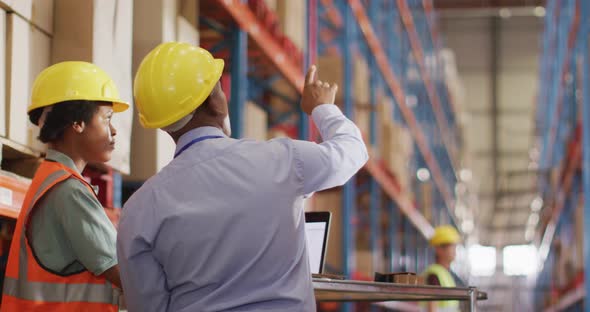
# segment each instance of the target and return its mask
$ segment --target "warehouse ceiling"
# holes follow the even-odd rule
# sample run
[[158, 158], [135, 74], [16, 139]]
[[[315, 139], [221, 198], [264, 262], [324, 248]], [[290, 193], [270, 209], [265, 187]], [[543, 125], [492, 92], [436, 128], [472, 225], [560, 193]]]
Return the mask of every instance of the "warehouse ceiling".
[[[535, 143], [535, 102], [538, 73], [538, 56], [543, 19], [535, 15], [500, 17], [497, 8], [494, 13], [482, 16], [466, 14], [460, 19], [454, 9], [452, 14], [444, 10], [440, 11], [442, 31], [445, 46], [454, 52], [459, 73], [462, 79], [465, 91], [465, 99], [460, 108], [463, 121], [465, 154], [463, 166], [473, 171], [473, 186], [478, 196], [478, 205], [474, 208], [476, 212], [476, 235], [479, 243], [501, 247], [506, 245], [529, 243], [534, 236], [535, 217], [531, 217], [531, 205], [537, 196], [536, 188], [538, 176], [544, 174], [538, 170], [534, 162], [538, 155]], [[473, 5], [486, 1], [442, 1], [434, 1], [438, 5], [455, 6], [469, 2]], [[526, 6], [536, 1], [509, 1], [515, 4], [519, 2]], [[487, 1], [497, 3], [503, 1]]]

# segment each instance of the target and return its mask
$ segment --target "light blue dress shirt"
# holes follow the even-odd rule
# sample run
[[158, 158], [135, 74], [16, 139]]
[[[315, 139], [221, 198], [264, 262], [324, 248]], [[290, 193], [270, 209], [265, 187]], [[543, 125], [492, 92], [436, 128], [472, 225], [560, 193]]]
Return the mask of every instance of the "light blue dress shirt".
[[224, 136], [198, 142], [184, 151], [159, 173], [147, 181], [125, 204], [119, 226], [117, 248], [124, 294], [130, 312], [169, 311], [315, 311], [315, 301], [305, 239], [303, 206], [304, 195], [344, 184], [368, 161], [368, 154], [359, 129], [334, 105], [325, 104], [314, 109], [312, 116], [324, 140], [321, 144], [284, 138], [265, 142], [250, 140], [238, 140], [225, 137], [220, 129], [208, 127], [198, 128], [183, 135], [178, 141], [177, 151], [193, 140], [206, 136]]

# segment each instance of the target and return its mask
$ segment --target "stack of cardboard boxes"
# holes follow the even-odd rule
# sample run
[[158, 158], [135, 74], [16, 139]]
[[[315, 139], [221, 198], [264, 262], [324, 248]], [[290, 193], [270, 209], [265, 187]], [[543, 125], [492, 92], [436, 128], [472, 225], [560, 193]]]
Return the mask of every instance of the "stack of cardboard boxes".
[[[121, 1], [63, 0], [12, 0], [0, 2], [0, 40], [7, 45], [0, 49], [0, 97], [5, 98], [3, 113], [0, 119], [0, 134], [15, 142], [43, 151], [47, 148], [37, 140], [39, 129], [28, 121], [27, 108], [30, 103], [31, 87], [37, 75], [48, 66], [60, 61], [73, 60], [93, 62], [105, 70], [114, 80], [124, 101], [131, 101], [131, 28], [133, 0]], [[118, 145], [110, 165], [123, 173], [129, 173], [129, 155], [131, 132], [132, 109], [112, 119], [118, 131], [117, 136]]]
[[[31, 88], [35, 78], [43, 69], [56, 62], [66, 60], [82, 60], [94, 62], [103, 68], [112, 76], [119, 87], [124, 99], [130, 102], [130, 66], [125, 67], [125, 61], [130, 59], [130, 52], [126, 58], [124, 52], [130, 50], [123, 45], [129, 42], [130, 30], [126, 32], [125, 22], [132, 19], [126, 12], [131, 12], [132, 1], [102, 2], [100, 7], [94, 8], [92, 1], [60, 1], [55, 3], [51, 0], [17, 1], [0, 1], [0, 39], [7, 45], [0, 50], [0, 96], [5, 99], [0, 120], [0, 134], [13, 141], [43, 151], [46, 147], [37, 140], [38, 128], [29, 123], [26, 111], [30, 101]], [[118, 137], [120, 145], [114, 156], [112, 166], [124, 172], [128, 170], [128, 150], [130, 135], [130, 111], [124, 117], [115, 119], [115, 125], [119, 130]], [[100, 25], [102, 31], [105, 27], [118, 25], [115, 38], [115, 31], [99, 32], [93, 33], [94, 23]], [[77, 9], [78, 14], [71, 14], [70, 9]], [[118, 17], [113, 16], [116, 10]]]
[[5, 136], [18, 143], [38, 149], [43, 149], [36, 139], [39, 131], [29, 123], [26, 110], [29, 104], [31, 86], [37, 74], [51, 63], [51, 41], [54, 33], [53, 24], [53, 1], [49, 0], [25, 0], [19, 1], [1, 1], [2, 10], [0, 10], [0, 37], [6, 45], [0, 49], [0, 95], [5, 99], [0, 120], [0, 135]]
[[262, 141], [267, 140], [268, 132], [268, 117], [266, 111], [259, 106], [255, 103], [251, 102], [247, 102], [244, 112], [245, 113], [244, 120], [245, 123], [244, 136], [246, 138]]
[[[31, 88], [35, 78], [43, 69], [57, 62], [74, 60], [91, 62], [102, 68], [113, 78], [123, 100], [132, 103], [132, 81], [135, 69], [147, 52], [161, 42], [176, 40], [199, 45], [198, 22], [199, 2], [194, 0], [145, 0], [141, 6], [131, 0], [0, 0], [0, 42], [5, 42], [6, 46], [0, 49], [0, 98], [5, 98], [5, 108], [0, 110], [0, 134], [15, 142], [43, 151], [47, 148], [37, 140], [39, 129], [28, 121], [26, 110], [29, 104]], [[174, 148], [173, 143], [167, 135], [153, 131], [147, 131], [134, 124], [134, 113], [132, 108], [114, 117], [113, 124], [117, 131], [117, 146], [109, 165], [121, 173], [131, 174], [139, 179], [146, 179], [166, 164], [171, 159]], [[137, 163], [130, 164], [131, 154], [136, 155]], [[135, 144], [131, 144], [132, 130]]]
[[[132, 42], [133, 0], [118, 1], [110, 0], [106, 1], [92, 0], [60, 0], [55, 2], [54, 13], [54, 21], [55, 29], [52, 47], [52, 63], [75, 60], [91, 62], [103, 69], [111, 76], [118, 88], [121, 98], [132, 104]], [[113, 125], [117, 130], [117, 145], [109, 165], [113, 168], [127, 175], [130, 171], [130, 145], [133, 114], [132, 107], [125, 112], [117, 115], [113, 118]]]
[[[338, 83], [339, 89], [336, 99], [336, 103], [340, 106], [343, 107], [344, 87], [345, 87], [344, 78], [344, 66], [343, 59], [338, 56], [323, 56], [318, 59], [319, 80], [333, 83]], [[369, 83], [369, 77], [368, 66], [362, 57], [354, 58], [352, 66], [352, 93], [354, 100], [354, 104], [363, 105], [369, 104], [369, 92], [370, 88]]]
[[[0, 135], [18, 144], [40, 150], [44, 148], [37, 140], [38, 130], [28, 121], [27, 108], [30, 103], [30, 92], [32, 84], [37, 74], [51, 63], [51, 41], [54, 33], [53, 24], [53, 0], [2, 0], [0, 4], [0, 100]], [[18, 213], [30, 181], [6, 171], [0, 171], [0, 209], [3, 215], [15, 217]], [[8, 154], [1, 157], [8, 158]]]
[[[133, 34], [131, 42], [133, 43], [132, 75], [134, 75], [144, 57], [154, 48], [161, 43], [171, 41], [181, 41], [199, 45], [198, 19], [199, 1], [193, 0], [144, 0], [140, 6], [136, 4], [133, 8]], [[174, 143], [170, 136], [162, 131], [153, 129], [144, 129], [140, 124], [138, 118], [134, 115], [133, 122], [133, 142], [131, 150], [132, 160], [130, 174], [126, 179], [130, 180], [141, 181], [145, 180], [152, 176], [165, 166], [172, 160], [175, 148]]]
[[310, 199], [306, 203], [306, 209], [312, 211], [329, 211], [331, 215], [330, 227], [328, 235], [328, 247], [326, 252], [325, 265], [329, 272], [336, 273], [341, 272], [343, 268], [342, 255], [342, 191], [337, 188], [317, 193]]
[[394, 121], [392, 116], [393, 100], [385, 96], [380, 104], [381, 127], [380, 146], [380, 156], [389, 170], [393, 173], [399, 184], [402, 190], [410, 190], [412, 179], [410, 164], [414, 151], [413, 146], [413, 139], [408, 129], [399, 124]]

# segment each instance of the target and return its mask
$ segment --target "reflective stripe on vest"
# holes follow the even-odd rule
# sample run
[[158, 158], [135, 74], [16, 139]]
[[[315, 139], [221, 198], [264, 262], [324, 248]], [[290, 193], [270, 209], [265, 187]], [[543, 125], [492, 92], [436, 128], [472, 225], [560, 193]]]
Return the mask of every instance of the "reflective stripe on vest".
[[[423, 274], [425, 278], [431, 274], [435, 275], [438, 279], [441, 287], [456, 287], [455, 281], [450, 272], [444, 267], [438, 264], [433, 264], [425, 270]], [[436, 303], [439, 308], [439, 311], [458, 311], [459, 303], [458, 301], [440, 301]]]
[[[38, 263], [34, 260], [29, 264], [29, 260], [33, 259], [32, 252], [28, 250], [28, 243], [26, 239], [26, 226], [31, 212], [36, 203], [41, 199], [50, 188], [59, 183], [73, 177], [82, 181], [86, 184], [90, 192], [91, 188], [76, 172], [60, 164], [44, 162], [39, 168], [41, 176], [45, 172], [50, 172], [34, 191], [33, 195], [27, 202], [26, 210], [19, 215], [21, 225], [16, 228], [20, 236], [18, 249], [14, 250], [11, 245], [11, 252], [18, 251], [18, 278], [11, 276], [5, 276], [3, 288], [3, 295], [37, 303], [70, 303], [74, 302], [91, 304], [95, 303], [111, 305], [114, 311], [118, 310], [120, 291], [112, 286], [105, 278], [96, 278], [86, 271], [70, 277], [57, 276], [59, 280], [55, 282], [43, 282], [34, 280], [45, 275], [51, 278], [54, 274], [43, 270], [40, 276], [29, 276], [28, 269], [30, 265], [38, 268]], [[75, 278], [81, 282], [68, 282], [68, 278]]]
[[114, 295], [115, 292], [110, 283], [102, 284], [62, 284], [38, 282], [32, 282], [26, 281], [22, 284], [22, 279], [15, 279], [6, 277], [4, 283], [3, 294], [19, 298], [24, 300], [48, 302], [81, 302], [102, 303], [118, 305], [119, 301], [119, 296]]

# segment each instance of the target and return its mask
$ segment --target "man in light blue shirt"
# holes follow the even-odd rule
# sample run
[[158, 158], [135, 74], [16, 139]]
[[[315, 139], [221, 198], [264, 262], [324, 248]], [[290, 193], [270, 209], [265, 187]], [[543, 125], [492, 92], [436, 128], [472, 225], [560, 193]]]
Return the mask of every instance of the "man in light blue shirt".
[[[186, 115], [159, 127], [168, 132], [177, 144], [174, 160], [159, 173], [147, 181], [125, 204], [120, 222], [117, 247], [124, 293], [129, 311], [315, 311], [315, 301], [305, 238], [303, 205], [304, 197], [314, 192], [344, 184], [351, 177], [367, 162], [368, 155], [359, 130], [333, 103], [338, 86], [316, 81], [316, 67], [311, 68], [307, 75], [301, 104], [303, 111], [311, 115], [324, 139], [322, 144], [288, 139], [277, 139], [265, 142], [229, 138], [227, 102], [218, 82], [223, 66], [205, 50], [182, 43], [166, 43], [155, 48], [142, 62], [135, 79], [134, 96], [143, 125], [155, 125], [165, 114], [152, 114], [152, 106], [164, 106], [172, 112], [176, 112], [174, 103], [160, 101], [157, 95], [163, 91], [162, 98], [172, 99], [171, 91], [188, 90], [196, 94], [179, 96], [194, 99], [207, 84], [214, 84], [206, 99], [191, 106]], [[166, 84], [175, 79], [181, 82], [194, 81], [194, 88], [172, 87]], [[188, 72], [193, 77], [215, 77], [195, 80], [181, 76]], [[163, 83], [152, 76], [157, 74], [171, 79]], [[213, 75], [202, 68], [217, 67]]]

